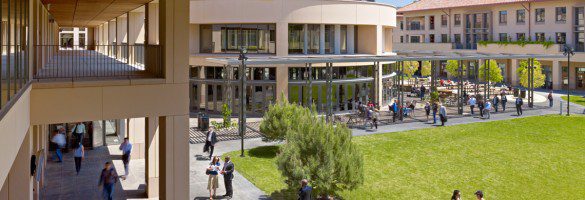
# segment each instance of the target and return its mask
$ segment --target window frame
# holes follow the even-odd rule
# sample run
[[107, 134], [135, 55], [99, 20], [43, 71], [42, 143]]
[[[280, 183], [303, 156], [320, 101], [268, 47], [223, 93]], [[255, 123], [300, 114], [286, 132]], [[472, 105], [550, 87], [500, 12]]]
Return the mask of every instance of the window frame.
[[[567, 19], [567, 7], [556, 7], [555, 10], [555, 22], [560, 23], [566, 23]], [[563, 19], [560, 19], [559, 21], [559, 14], [561, 14], [561, 15]], [[563, 13], [558, 13], [563, 10], [560, 9], [564, 9], [564, 13]]]
[[[519, 24], [525, 24], [526, 22], [526, 10], [524, 9], [518, 9], [520, 10], [516, 10], [516, 23]], [[521, 16], [523, 17], [520, 18], [520, 16]], [[520, 15], [521, 14], [523, 15]], [[521, 22], [520, 20], [521, 19]]]
[[[535, 12], [535, 23], [537, 24], [541, 24], [546, 23], [546, 9], [544, 8], [536, 8], [534, 14]], [[542, 14], [542, 16], [539, 15]], [[542, 12], [539, 12], [540, 11]]]
[[499, 11], [499, 24], [501, 25], [505, 25], [507, 24], [507, 20], [508, 14], [507, 10], [502, 10], [504, 11]]

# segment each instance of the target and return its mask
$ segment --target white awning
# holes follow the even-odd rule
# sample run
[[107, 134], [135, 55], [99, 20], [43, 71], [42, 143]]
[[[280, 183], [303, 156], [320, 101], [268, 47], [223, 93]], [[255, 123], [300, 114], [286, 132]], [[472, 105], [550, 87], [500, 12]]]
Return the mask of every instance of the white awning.
[[[394, 55], [372, 56], [350, 56], [352, 55], [344, 56], [333, 55], [331, 56], [302, 56], [280, 57], [255, 57], [249, 58], [246, 62], [247, 65], [264, 65], [287, 64], [323, 63], [344, 63], [367, 62], [387, 62], [410, 61], [448, 60], [463, 60], [512, 59], [526, 59], [533, 58], [537, 59], [541, 58], [564, 58], [563, 54], [494, 54], [472, 53], [458, 53], [448, 54], [430, 53], [427, 55], [421, 52], [413, 52], [421, 55]], [[219, 58], [207, 58], [206, 60], [210, 62], [222, 65], [240, 65], [241, 61], [236, 58]]]

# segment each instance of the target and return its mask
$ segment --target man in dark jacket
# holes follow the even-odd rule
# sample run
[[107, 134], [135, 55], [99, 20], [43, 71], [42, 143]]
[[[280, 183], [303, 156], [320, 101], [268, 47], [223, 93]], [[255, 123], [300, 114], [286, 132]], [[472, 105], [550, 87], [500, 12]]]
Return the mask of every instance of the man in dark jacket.
[[299, 196], [298, 200], [311, 200], [311, 195], [312, 189], [309, 185], [308, 187], [308, 180], [304, 179], [301, 182], [301, 187], [298, 192], [298, 196]]
[[210, 127], [208, 132], [206, 134], [206, 141], [204, 149], [204, 152], [207, 151], [209, 152], [209, 159], [211, 160], [214, 151], [214, 147], [217, 142], [217, 135], [213, 129], [213, 127]]
[[515, 102], [515, 104], [517, 112], [517, 116], [521, 116], [523, 114], [522, 111], [523, 100], [519, 95]]
[[498, 108], [500, 101], [499, 97], [497, 96], [499, 95], [495, 95], [493, 99], [493, 101], [492, 105], [494, 106], [495, 110], [495, 112], [498, 112]]
[[233, 173], [235, 169], [235, 167], [233, 163], [231, 162], [231, 158], [228, 156], [226, 156], [224, 160], [225, 160], [224, 166], [222, 172], [221, 170], [221, 174], [223, 174], [224, 178], [224, 182], [226, 190], [226, 194], [223, 196], [226, 197], [233, 198], [233, 192], [232, 181], [234, 176]]

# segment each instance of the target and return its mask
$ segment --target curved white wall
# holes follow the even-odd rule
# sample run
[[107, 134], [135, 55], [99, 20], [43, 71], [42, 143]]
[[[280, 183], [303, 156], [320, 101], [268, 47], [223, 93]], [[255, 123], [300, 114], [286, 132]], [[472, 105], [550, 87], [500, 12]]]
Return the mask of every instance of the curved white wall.
[[304, 23], [327, 24], [379, 25], [396, 27], [396, 10], [393, 6], [377, 3], [360, 1], [340, 0], [191, 0], [190, 7], [190, 23], [195, 24], [239, 23]]

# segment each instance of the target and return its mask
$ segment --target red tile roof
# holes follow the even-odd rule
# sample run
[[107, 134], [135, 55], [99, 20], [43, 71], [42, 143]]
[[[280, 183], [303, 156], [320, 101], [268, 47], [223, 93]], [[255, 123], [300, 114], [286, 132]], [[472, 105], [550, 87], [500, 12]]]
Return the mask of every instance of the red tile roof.
[[448, 8], [465, 7], [487, 5], [504, 4], [528, 2], [545, 1], [543, 0], [421, 0], [414, 2], [403, 7], [397, 10], [398, 13], [426, 10], [443, 9]]

